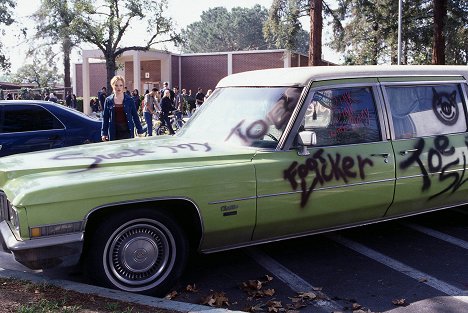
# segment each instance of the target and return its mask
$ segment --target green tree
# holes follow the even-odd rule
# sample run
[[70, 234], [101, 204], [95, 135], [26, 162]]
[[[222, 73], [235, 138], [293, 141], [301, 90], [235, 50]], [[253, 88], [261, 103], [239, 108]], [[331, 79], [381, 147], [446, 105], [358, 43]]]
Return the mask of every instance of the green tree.
[[[15, 7], [16, 5], [16, 1], [10, 0], [0, 0], [0, 24], [3, 24], [8, 26], [13, 24], [14, 20], [12, 17], [12, 11]], [[3, 70], [9, 70], [9, 69], [11, 65], [9, 61], [8, 57], [6, 57], [3, 51], [3, 44], [1, 40], [0, 41], [0, 68]]]
[[[329, 15], [337, 21], [336, 26], [341, 24], [340, 19], [334, 16], [335, 13], [325, 1], [319, 0], [274, 0], [269, 10], [269, 17], [264, 27], [264, 35], [267, 41], [278, 48], [285, 48], [291, 50], [309, 54], [309, 65], [321, 65], [323, 20], [323, 15]], [[305, 31], [299, 19], [308, 15], [310, 19], [310, 27], [309, 32]]]
[[13, 82], [20, 83], [32, 83], [36, 84], [38, 88], [50, 87], [53, 88], [63, 79], [62, 75], [58, 74], [58, 70], [54, 57], [55, 55], [50, 46], [48, 48], [36, 50], [33, 55], [32, 64], [26, 64], [19, 68], [16, 73], [12, 75]]
[[269, 47], [263, 37], [262, 30], [263, 25], [267, 18], [267, 12], [265, 8], [256, 4], [253, 8], [247, 8], [235, 7], [229, 12], [225, 7], [215, 7], [201, 13], [200, 20], [189, 25], [182, 30], [183, 46], [183, 51], [192, 53], [205, 52], [236, 51], [265, 49]]
[[60, 45], [63, 54], [64, 76], [64, 87], [71, 87], [70, 68], [70, 57], [73, 47], [77, 46], [80, 41], [78, 37], [73, 35], [72, 23], [74, 16], [73, 12], [69, 9], [69, 2], [66, 0], [42, 0], [40, 7], [31, 17], [37, 22], [34, 38], [34, 44], [32, 45], [32, 49], [37, 49], [37, 39], [48, 39], [43, 45]]
[[297, 42], [296, 38], [302, 28], [299, 18], [305, 15], [304, 4], [300, 1], [292, 0], [294, 1], [282, 0], [274, 0], [269, 10], [268, 20], [266, 22], [263, 29], [264, 35], [267, 41], [271, 43], [278, 48], [284, 48], [290, 50], [296, 50], [298, 42]]
[[[402, 21], [402, 28], [403, 64], [467, 64], [468, 40], [468, 4], [465, 0], [443, 0], [441, 6], [433, 4], [440, 4], [438, 0], [414, 0], [404, 1]], [[331, 46], [341, 52], [345, 53], [347, 64], [358, 64], [397, 63], [397, 34], [398, 30], [397, 1], [387, 0], [342, 0], [335, 12], [341, 22], [334, 24], [334, 39]], [[447, 1], [447, 5], [442, 4]]]
[[397, 60], [397, 55], [398, 1], [390, 0], [376, 0], [372, 1], [364, 0], [346, 0], [340, 2], [340, 7], [336, 10], [336, 14], [341, 17], [342, 21], [347, 20], [344, 28], [341, 23], [337, 26], [335, 21], [334, 34], [334, 39], [331, 44], [332, 48], [345, 53], [345, 59], [347, 64], [377, 64], [392, 59], [393, 63]]
[[[117, 58], [127, 51], [135, 50], [146, 51], [157, 44], [168, 42], [180, 43], [180, 36], [173, 31], [174, 27], [172, 22], [165, 11], [167, 8], [167, 0], [104, 0], [98, 2], [91, 0], [69, 0], [74, 5], [71, 14], [73, 18], [71, 25], [72, 32], [83, 41], [95, 45], [103, 54], [106, 62], [107, 78], [107, 85], [111, 90], [110, 81], [115, 74], [117, 66]], [[129, 29], [137, 23], [146, 23], [147, 27], [147, 31], [146, 40], [140, 45], [128, 46], [124, 46], [122, 42]]]
[[468, 1], [464, 0], [449, 0], [447, 6], [447, 19], [446, 26], [444, 30], [446, 39], [445, 46], [445, 60], [447, 64], [453, 64], [468, 65]]

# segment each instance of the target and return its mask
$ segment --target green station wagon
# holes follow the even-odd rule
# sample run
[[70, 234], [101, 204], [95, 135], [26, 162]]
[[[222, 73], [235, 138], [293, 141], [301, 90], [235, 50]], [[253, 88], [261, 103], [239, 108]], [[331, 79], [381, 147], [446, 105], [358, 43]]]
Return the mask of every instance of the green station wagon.
[[33, 269], [82, 264], [90, 278], [102, 285], [127, 291], [150, 294], [163, 294], [182, 274], [191, 250], [208, 253], [388, 220], [466, 204], [468, 200], [467, 66], [358, 66], [354, 67], [317, 67], [274, 69], [235, 74], [222, 79], [212, 95], [177, 135], [142, 138], [93, 144], [0, 158], [0, 230], [4, 250], [12, 252], [17, 261]]

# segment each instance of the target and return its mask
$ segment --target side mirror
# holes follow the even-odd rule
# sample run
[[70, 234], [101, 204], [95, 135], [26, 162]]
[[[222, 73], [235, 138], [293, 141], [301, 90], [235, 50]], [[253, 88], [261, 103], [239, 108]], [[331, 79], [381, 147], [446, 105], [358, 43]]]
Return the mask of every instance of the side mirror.
[[307, 149], [308, 146], [312, 146], [316, 145], [317, 141], [316, 137], [316, 133], [312, 131], [302, 131], [298, 133], [298, 137], [297, 140], [300, 147], [300, 150], [298, 151], [298, 155], [305, 156], [310, 154], [308, 150]]

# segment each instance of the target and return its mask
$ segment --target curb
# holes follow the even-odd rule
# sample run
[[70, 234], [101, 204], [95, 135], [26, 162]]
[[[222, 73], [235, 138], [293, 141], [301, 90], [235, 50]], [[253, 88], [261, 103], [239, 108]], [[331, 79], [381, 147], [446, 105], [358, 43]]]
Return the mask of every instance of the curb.
[[219, 308], [214, 308], [207, 306], [174, 301], [150, 296], [136, 294], [128, 292], [116, 290], [65, 280], [51, 279], [36, 274], [0, 268], [0, 277], [5, 278], [12, 278], [39, 284], [45, 283], [68, 290], [84, 294], [91, 294], [115, 300], [143, 305], [155, 308], [170, 310], [186, 313], [200, 313], [204, 312], [209, 313], [230, 313], [243, 312], [241, 311], [235, 311]]

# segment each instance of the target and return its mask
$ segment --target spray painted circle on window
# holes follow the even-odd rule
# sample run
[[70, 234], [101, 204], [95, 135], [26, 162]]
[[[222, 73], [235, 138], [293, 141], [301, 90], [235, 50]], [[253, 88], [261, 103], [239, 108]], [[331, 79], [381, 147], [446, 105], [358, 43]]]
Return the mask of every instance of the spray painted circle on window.
[[433, 99], [432, 104], [433, 110], [436, 116], [443, 124], [448, 125], [454, 125], [458, 121], [459, 115], [459, 109], [456, 102], [456, 91], [454, 91], [450, 94], [446, 92], [438, 92], [432, 87], [433, 93]]

